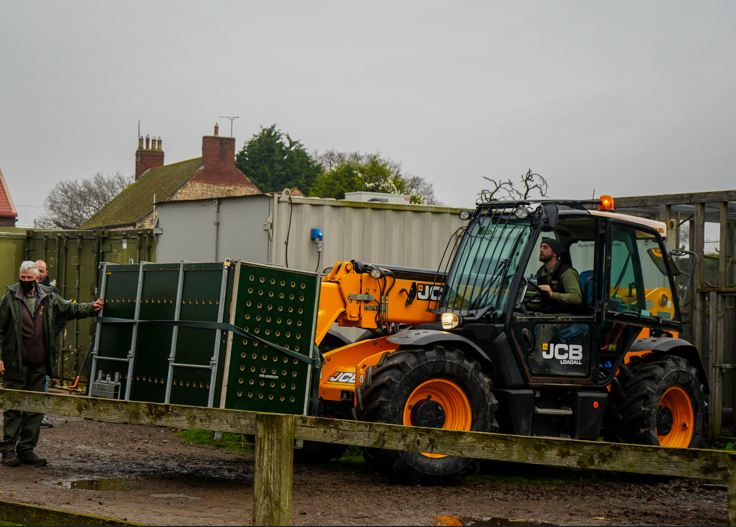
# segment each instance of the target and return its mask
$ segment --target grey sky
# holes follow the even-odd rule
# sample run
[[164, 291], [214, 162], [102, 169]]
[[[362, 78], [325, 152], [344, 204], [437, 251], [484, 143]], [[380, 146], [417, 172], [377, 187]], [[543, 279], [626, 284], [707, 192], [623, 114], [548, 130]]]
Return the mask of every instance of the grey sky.
[[450, 206], [470, 206], [484, 185], [483, 176], [515, 179], [530, 168], [549, 179], [551, 196], [586, 199], [595, 194], [632, 195], [733, 189], [736, 133], [736, 1], [658, 2], [367, 2], [85, 1], [45, 2], [0, 0], [0, 164], [24, 224], [32, 223], [47, 192], [58, 180], [90, 177], [97, 172], [133, 174], [138, 118], [143, 133], [162, 137], [167, 164], [200, 156], [202, 135], [209, 135], [219, 120], [221, 135], [229, 134], [229, 122], [217, 116], [240, 115], [234, 126], [237, 149], [263, 126], [274, 124], [313, 151], [326, 149], [376, 151], [403, 163], [404, 170], [433, 181], [438, 198]]

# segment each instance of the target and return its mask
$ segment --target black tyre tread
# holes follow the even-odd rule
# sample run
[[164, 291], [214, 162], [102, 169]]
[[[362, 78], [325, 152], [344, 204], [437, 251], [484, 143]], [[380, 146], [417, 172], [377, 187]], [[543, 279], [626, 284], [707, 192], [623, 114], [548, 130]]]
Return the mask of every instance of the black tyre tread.
[[659, 445], [656, 430], [656, 416], [661, 396], [668, 387], [678, 385], [690, 392], [696, 414], [693, 437], [689, 448], [697, 448], [702, 446], [703, 436], [707, 428], [707, 411], [701, 386], [698, 380], [697, 371], [683, 358], [654, 353], [632, 359], [627, 367], [621, 366], [617, 378], [613, 381], [606, 413], [607, 439], [636, 444]]
[[[498, 428], [494, 413], [499, 406], [491, 391], [492, 385], [489, 377], [481, 372], [479, 364], [455, 349], [437, 346], [430, 349], [407, 349], [385, 354], [373, 369], [370, 382], [364, 383], [362, 396], [365, 407], [359, 418], [365, 421], [402, 424], [405, 399], [411, 391], [409, 387], [433, 378], [461, 379], [473, 387], [473, 394], [468, 394], [473, 410], [473, 431], [497, 432]], [[364, 456], [377, 472], [402, 482], [426, 485], [446, 485], [459, 483], [465, 475], [478, 469], [478, 461], [469, 459], [450, 457], [438, 459], [431, 459], [416, 453], [364, 448]]]

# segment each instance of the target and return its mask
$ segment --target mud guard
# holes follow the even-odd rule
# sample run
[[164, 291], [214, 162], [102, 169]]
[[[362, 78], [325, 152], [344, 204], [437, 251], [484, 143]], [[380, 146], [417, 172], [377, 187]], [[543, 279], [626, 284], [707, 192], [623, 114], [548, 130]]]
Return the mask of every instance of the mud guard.
[[492, 362], [486, 353], [476, 344], [470, 340], [460, 335], [448, 332], [436, 330], [426, 330], [411, 329], [401, 331], [387, 338], [387, 340], [392, 343], [404, 347], [408, 346], [423, 347], [436, 344], [453, 346], [469, 357], [477, 361], [481, 366], [481, 370], [488, 373], [495, 373], [495, 368]]
[[672, 338], [658, 338], [643, 338], [635, 340], [628, 351], [632, 352], [647, 351], [656, 351], [686, 359], [697, 370], [699, 378], [704, 388], [704, 394], [709, 394], [709, 387], [708, 378], [699, 353], [697, 349], [690, 343], [682, 339]]
[[351, 340], [345, 336], [331, 328], [330, 328], [320, 344], [321, 345], [325, 344], [325, 349], [330, 350], [345, 346], [352, 344]]

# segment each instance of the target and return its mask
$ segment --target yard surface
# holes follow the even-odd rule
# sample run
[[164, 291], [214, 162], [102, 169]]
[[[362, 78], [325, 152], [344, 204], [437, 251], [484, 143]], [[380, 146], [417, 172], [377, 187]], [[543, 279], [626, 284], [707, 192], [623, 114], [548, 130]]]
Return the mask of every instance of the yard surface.
[[[727, 524], [726, 489], [696, 481], [627, 475], [562, 471], [539, 467], [486, 464], [482, 476], [473, 476], [457, 487], [416, 487], [396, 484], [370, 471], [365, 465], [336, 462], [323, 465], [295, 465], [293, 500], [293, 525], [461, 525], [457, 518], [478, 523], [493, 518], [561, 525], [704, 525]], [[55, 428], [42, 430], [37, 453], [50, 461], [42, 468], [0, 466], [0, 499], [116, 518], [151, 525], [250, 525], [252, 513], [254, 454], [188, 442], [171, 429], [99, 422], [76, 418], [49, 416]], [[70, 490], [69, 483], [99, 478], [126, 478], [128, 491]]]

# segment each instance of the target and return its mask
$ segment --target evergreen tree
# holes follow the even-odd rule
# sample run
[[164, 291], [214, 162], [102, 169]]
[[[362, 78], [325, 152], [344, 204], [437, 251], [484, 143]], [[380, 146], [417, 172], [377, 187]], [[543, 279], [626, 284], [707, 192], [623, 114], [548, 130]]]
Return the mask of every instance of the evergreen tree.
[[306, 195], [322, 172], [322, 168], [310, 155], [300, 142], [292, 140], [289, 135], [277, 130], [275, 124], [270, 127], [261, 129], [260, 133], [256, 134], [246, 142], [243, 148], [236, 156], [236, 166], [263, 192], [278, 192], [286, 188], [297, 188]]

